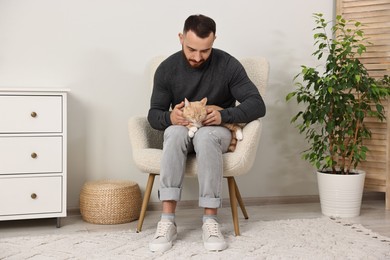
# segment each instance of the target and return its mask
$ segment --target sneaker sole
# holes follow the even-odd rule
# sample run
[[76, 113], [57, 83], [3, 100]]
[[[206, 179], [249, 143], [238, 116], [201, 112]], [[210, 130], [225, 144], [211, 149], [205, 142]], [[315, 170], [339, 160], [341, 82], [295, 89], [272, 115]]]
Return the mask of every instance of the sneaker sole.
[[206, 249], [210, 251], [222, 251], [226, 249], [227, 248], [227, 244], [226, 243], [222, 244], [216, 243], [204, 243], [205, 250]]
[[175, 234], [171, 242], [169, 242], [162, 244], [154, 244], [150, 243], [149, 246], [150, 251], [155, 252], [164, 252], [172, 248], [173, 244], [173, 241], [175, 241], [177, 237]]

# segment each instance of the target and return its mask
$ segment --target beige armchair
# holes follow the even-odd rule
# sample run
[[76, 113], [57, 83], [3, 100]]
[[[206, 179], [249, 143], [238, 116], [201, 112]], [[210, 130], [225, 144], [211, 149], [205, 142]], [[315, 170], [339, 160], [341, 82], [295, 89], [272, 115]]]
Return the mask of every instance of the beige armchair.
[[[162, 152], [163, 136], [163, 132], [151, 128], [145, 116], [131, 117], [128, 122], [130, 141], [132, 146], [134, 162], [141, 172], [149, 174], [149, 176], [143, 200], [140, 217], [138, 223], [137, 232], [141, 231], [152, 189], [154, 181], [156, 175], [159, 175]], [[245, 218], [249, 219], [235, 179], [235, 177], [248, 173], [252, 167], [255, 160], [262, 127], [261, 118], [251, 122], [244, 127], [243, 132], [244, 139], [238, 142], [236, 149], [233, 153], [229, 152], [223, 155], [224, 167], [224, 177], [227, 179], [235, 234], [240, 236], [237, 207], [237, 201]], [[268, 79], [269, 65], [266, 58], [249, 58], [240, 60], [244, 67], [249, 77], [258, 88], [262, 96], [264, 97]], [[196, 177], [196, 159], [194, 155], [189, 155], [187, 161], [185, 177]], [[160, 57], [159, 61], [153, 63], [153, 74], [161, 59]]]

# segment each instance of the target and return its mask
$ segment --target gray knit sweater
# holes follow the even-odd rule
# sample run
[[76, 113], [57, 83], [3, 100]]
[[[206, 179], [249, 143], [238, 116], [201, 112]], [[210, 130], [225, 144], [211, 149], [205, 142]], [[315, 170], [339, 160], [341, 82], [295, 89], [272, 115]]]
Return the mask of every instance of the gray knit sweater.
[[[227, 123], [247, 123], [253, 120], [264, 116], [266, 111], [264, 102], [255, 85], [251, 82], [239, 61], [227, 53], [217, 49], [212, 49], [212, 53], [205, 63], [198, 68], [192, 68], [186, 60], [182, 51], [177, 52], [169, 57], [160, 64], [155, 73], [153, 91], [151, 98], [151, 103], [148, 115], [148, 121], [153, 128], [160, 130], [164, 130], [171, 125], [169, 109], [181, 102], [186, 98], [190, 101], [198, 101], [207, 96], [209, 105], [216, 105], [225, 109], [221, 111], [222, 122]], [[235, 106], [236, 100], [240, 102], [239, 106]]]

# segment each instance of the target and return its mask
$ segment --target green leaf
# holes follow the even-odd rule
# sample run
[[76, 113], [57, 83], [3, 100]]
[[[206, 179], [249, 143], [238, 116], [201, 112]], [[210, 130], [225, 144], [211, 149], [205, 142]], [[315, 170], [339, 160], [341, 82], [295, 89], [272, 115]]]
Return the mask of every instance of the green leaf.
[[358, 84], [360, 82], [361, 76], [359, 75], [355, 75], [355, 79]]
[[292, 97], [296, 95], [296, 92], [293, 92], [289, 93], [286, 97], [286, 101], [289, 101]]
[[376, 104], [376, 110], [380, 113], [382, 113], [383, 109], [383, 106], [380, 104]]
[[315, 164], [316, 168], [319, 169], [321, 168], [321, 164], [318, 160]]

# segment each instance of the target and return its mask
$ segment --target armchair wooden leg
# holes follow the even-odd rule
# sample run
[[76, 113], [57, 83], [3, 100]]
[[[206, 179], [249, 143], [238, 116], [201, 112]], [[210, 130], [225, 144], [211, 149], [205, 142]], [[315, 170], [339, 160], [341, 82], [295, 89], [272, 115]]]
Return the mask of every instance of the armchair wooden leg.
[[250, 218], [249, 217], [245, 208], [245, 206], [242, 199], [241, 195], [239, 191], [239, 189], [236, 182], [234, 178], [233, 179], [235, 186], [236, 196], [240, 207], [243, 214], [245, 218], [246, 219]]
[[141, 232], [143, 223], [145, 216], [147, 208], [150, 198], [151, 192], [153, 187], [155, 176], [158, 174], [149, 174], [148, 180], [142, 204], [140, 215], [138, 222], [137, 230], [136, 231], [137, 233]]
[[226, 177], [228, 182], [229, 193], [231, 208], [233, 220], [234, 227], [235, 233], [236, 236], [240, 236], [239, 226], [238, 219], [237, 203], [236, 190], [236, 186], [235, 182], [234, 177]]

